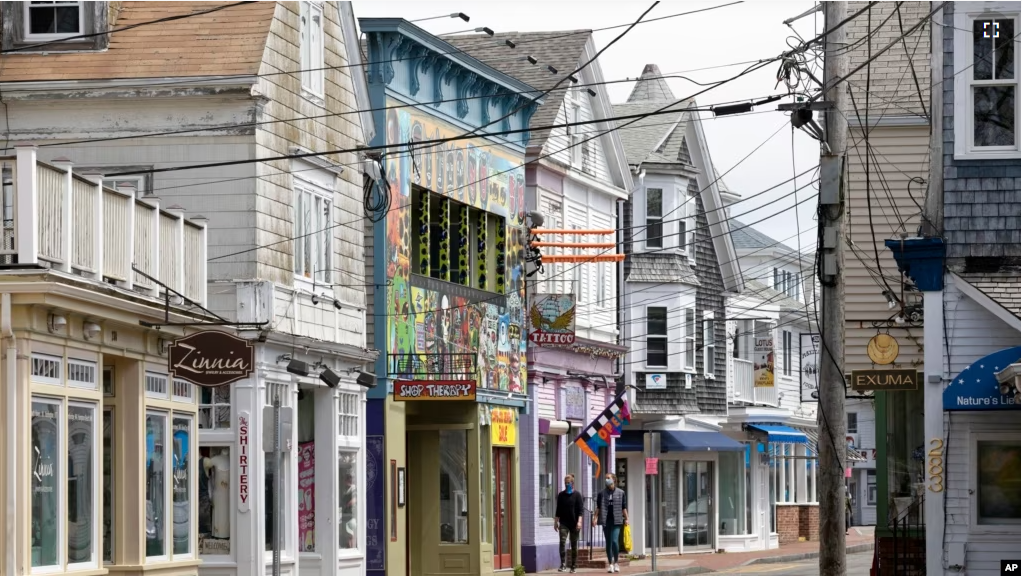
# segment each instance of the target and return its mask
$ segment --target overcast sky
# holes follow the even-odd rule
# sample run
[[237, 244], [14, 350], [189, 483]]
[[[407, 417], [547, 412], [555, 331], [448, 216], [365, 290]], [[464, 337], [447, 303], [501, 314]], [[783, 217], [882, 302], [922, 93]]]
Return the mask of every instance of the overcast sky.
[[[814, 6], [812, 1], [755, 1], [638, 25], [598, 59], [605, 81], [639, 77], [645, 64], [657, 64], [664, 75], [772, 57], [787, 49], [786, 39], [794, 33], [781, 22]], [[653, 2], [561, 1], [362, 1], [354, 1], [355, 17], [400, 17], [410, 20], [464, 11], [472, 19], [469, 23], [447, 18], [418, 24], [436, 35], [485, 26], [497, 32], [595, 29], [632, 23]], [[792, 133], [787, 116], [773, 103], [756, 108], [774, 112], [705, 119], [703, 123], [711, 156], [719, 172], [725, 173], [779, 128], [785, 126], [766, 145], [723, 177], [729, 188], [745, 198], [792, 177]], [[796, 229], [801, 231], [801, 247], [804, 252], [815, 246], [814, 198], [803, 202], [796, 216], [792, 183], [732, 207], [732, 216], [747, 224], [787, 209], [753, 227], [797, 249]], [[699, 106], [761, 97], [784, 92], [784, 85], [775, 88], [777, 65], [773, 64], [697, 97]], [[819, 144], [803, 132], [794, 132], [794, 169], [800, 173], [818, 164]], [[662, 1], [645, 18], [651, 19], [729, 3], [725, 0], [715, 1]], [[694, 81], [704, 83], [730, 78], [748, 65], [684, 72]], [[805, 39], [822, 29], [822, 13], [805, 17], [793, 25]], [[681, 79], [666, 80], [677, 98], [695, 93], [703, 88]], [[607, 86], [612, 103], [625, 102], [634, 83], [615, 83]], [[594, 33], [597, 49], [602, 48], [623, 31], [624, 27]], [[815, 184], [797, 192], [800, 201], [816, 193]], [[811, 172], [798, 181], [802, 186], [811, 180]], [[774, 204], [763, 205], [786, 195]]]

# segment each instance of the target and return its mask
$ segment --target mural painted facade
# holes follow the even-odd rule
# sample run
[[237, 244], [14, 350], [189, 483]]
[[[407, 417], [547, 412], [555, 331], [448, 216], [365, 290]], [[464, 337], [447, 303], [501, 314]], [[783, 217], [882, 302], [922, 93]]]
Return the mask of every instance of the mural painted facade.
[[[481, 138], [403, 149], [383, 157], [388, 180], [392, 187], [392, 205], [385, 222], [387, 350], [393, 360], [389, 371], [395, 376], [458, 372], [451, 355], [476, 354], [478, 387], [525, 394], [526, 387], [523, 243], [525, 239], [524, 169], [519, 155]], [[462, 135], [465, 131], [393, 99], [387, 99], [387, 144], [437, 140]], [[440, 244], [431, 255], [431, 241]], [[434, 211], [430, 203], [440, 204]], [[495, 262], [487, 256], [495, 253]], [[474, 258], [475, 270], [469, 270]]]

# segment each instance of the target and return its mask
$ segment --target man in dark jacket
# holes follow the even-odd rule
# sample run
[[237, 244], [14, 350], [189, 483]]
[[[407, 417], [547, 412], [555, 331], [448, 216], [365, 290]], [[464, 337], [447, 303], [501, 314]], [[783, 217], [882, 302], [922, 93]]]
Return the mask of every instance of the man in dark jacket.
[[[574, 477], [571, 473], [564, 478], [565, 489], [557, 495], [554, 525], [560, 536], [559, 550], [561, 563], [558, 572], [564, 572], [570, 570], [571, 574], [576, 572], [578, 540], [582, 524], [583, 506], [583, 500], [581, 496], [574, 488]], [[571, 550], [570, 567], [566, 561], [566, 542], [570, 539]]]

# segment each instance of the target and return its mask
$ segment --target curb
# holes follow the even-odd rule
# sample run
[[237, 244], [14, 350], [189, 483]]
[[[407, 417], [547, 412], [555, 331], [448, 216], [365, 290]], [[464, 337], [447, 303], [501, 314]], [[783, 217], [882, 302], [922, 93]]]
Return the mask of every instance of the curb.
[[[741, 566], [760, 564], [781, 563], [817, 558], [819, 557], [819, 551], [794, 554], [753, 559], [741, 564]], [[846, 548], [846, 554], [854, 554], [874, 551], [874, 543], [868, 543], [853, 545]]]
[[663, 570], [659, 570], [655, 572], [648, 572], [630, 575], [628, 576], [685, 576], [701, 574], [706, 574], [716, 572], [713, 570], [708, 568], [697, 566], [686, 567]]

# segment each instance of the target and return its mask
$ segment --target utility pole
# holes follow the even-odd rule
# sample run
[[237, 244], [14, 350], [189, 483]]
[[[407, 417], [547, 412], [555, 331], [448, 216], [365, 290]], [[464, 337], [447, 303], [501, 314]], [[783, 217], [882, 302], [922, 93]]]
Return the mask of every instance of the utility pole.
[[824, 29], [831, 32], [825, 38], [824, 66], [825, 142], [821, 147], [820, 224], [823, 228], [822, 265], [822, 325], [820, 329], [823, 346], [823, 354], [820, 375], [818, 466], [819, 482], [820, 538], [819, 573], [831, 576], [846, 576], [845, 489], [844, 469], [847, 465], [845, 443], [846, 427], [845, 404], [845, 379], [841, 369], [844, 357], [843, 337], [845, 324], [845, 291], [842, 255], [845, 236], [845, 196], [844, 183], [847, 122], [840, 112], [849, 109], [845, 82], [838, 80], [847, 73], [846, 26], [842, 24], [847, 12], [847, 1], [824, 2]]

